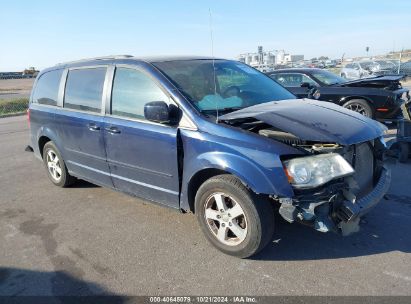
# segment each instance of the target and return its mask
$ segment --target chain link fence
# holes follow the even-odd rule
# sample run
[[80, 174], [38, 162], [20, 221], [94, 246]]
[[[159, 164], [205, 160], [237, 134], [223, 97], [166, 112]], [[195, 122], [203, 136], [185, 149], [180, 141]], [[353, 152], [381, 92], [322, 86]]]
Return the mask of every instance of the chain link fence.
[[9, 116], [13, 115], [22, 114], [26, 112], [28, 107], [29, 97], [7, 98], [3, 98], [0, 94], [0, 118]]
[[11, 79], [10, 78], [6, 79], [0, 79], [0, 118], [24, 113], [27, 111], [30, 93], [34, 80], [34, 78], [15, 78]]

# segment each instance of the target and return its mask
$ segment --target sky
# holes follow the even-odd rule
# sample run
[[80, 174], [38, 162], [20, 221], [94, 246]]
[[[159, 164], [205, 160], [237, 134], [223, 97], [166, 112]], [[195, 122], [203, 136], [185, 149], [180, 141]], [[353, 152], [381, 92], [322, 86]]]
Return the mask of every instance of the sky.
[[214, 56], [226, 58], [236, 58], [238, 54], [256, 51], [258, 45], [262, 45], [265, 50], [283, 49], [292, 54], [302, 54], [308, 59], [324, 55], [333, 58], [361, 56], [366, 55], [365, 47], [370, 46], [370, 56], [411, 47], [411, 0], [342, 0], [334, 1], [316, 0], [306, 1], [289, 0], [285, 1], [269, 0], [250, 1], [234, 0], [159, 0], [139, 1], [119, 0], [115, 1], [43, 0], [0, 0], [0, 71], [19, 71], [31, 66], [42, 69], [60, 62], [92, 57], [119, 54], [129, 54], [137, 56], [166, 55], [211, 55], [209, 9], [212, 13], [212, 25], [214, 41]]

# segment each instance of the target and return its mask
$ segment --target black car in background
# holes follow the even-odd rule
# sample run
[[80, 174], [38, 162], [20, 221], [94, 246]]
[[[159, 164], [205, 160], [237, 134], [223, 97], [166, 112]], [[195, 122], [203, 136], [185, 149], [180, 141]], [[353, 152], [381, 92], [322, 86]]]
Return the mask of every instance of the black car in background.
[[360, 113], [368, 117], [374, 118], [378, 120], [393, 120], [401, 116], [401, 104], [410, 99], [409, 91], [401, 86], [400, 81], [404, 76], [381, 76], [349, 81], [333, 73], [326, 70], [311, 68], [303, 68], [299, 69], [283, 69], [277, 70], [267, 73], [267, 75], [285, 87], [295, 95], [301, 98], [311, 97], [319, 100], [331, 102]]

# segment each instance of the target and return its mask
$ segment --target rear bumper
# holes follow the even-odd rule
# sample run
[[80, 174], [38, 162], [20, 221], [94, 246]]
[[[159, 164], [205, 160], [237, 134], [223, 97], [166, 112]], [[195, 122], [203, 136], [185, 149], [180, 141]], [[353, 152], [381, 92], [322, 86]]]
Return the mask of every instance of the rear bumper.
[[345, 200], [341, 205], [337, 211], [337, 216], [344, 222], [350, 222], [354, 221], [360, 217], [367, 213], [377, 204], [378, 204], [387, 192], [390, 186], [391, 180], [391, 170], [384, 166], [381, 171], [381, 174], [373, 190], [369, 193], [360, 199], [353, 203], [349, 201]]

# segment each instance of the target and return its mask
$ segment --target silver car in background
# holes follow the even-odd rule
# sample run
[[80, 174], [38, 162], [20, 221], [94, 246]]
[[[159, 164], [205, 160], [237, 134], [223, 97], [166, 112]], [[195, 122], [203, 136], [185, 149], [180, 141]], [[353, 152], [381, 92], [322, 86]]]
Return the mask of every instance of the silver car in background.
[[343, 78], [351, 80], [363, 78], [373, 76], [373, 73], [377, 72], [379, 69], [379, 64], [372, 61], [362, 61], [360, 62], [355, 62], [349, 63], [342, 68], [340, 74]]
[[340, 73], [341, 77], [347, 79], [352, 80], [369, 77], [385, 75], [391, 75], [398, 74], [398, 66], [395, 62], [387, 60], [377, 60], [373, 61], [363, 61], [353, 62], [348, 64], [342, 68]]

